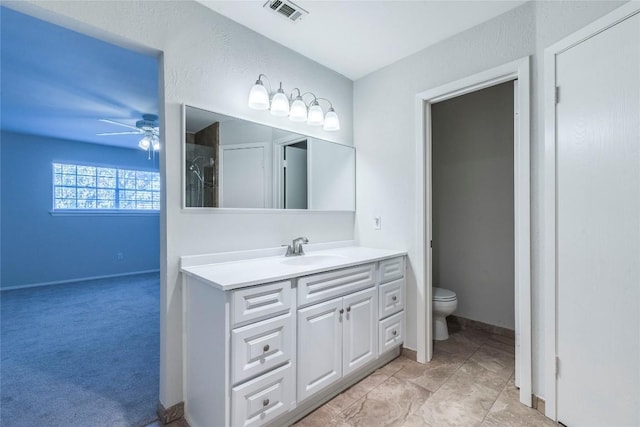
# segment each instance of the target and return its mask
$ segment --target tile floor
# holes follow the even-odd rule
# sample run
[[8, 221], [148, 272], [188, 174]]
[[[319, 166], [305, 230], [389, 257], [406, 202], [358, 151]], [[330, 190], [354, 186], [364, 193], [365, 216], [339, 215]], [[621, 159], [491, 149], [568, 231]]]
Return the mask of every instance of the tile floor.
[[399, 357], [362, 380], [298, 422], [296, 427], [399, 426], [405, 427], [424, 426], [552, 426], [556, 424], [538, 411], [519, 404], [518, 390], [514, 384], [514, 340], [510, 338], [471, 329], [454, 331], [448, 340], [435, 343], [433, 360], [427, 365], [420, 364], [404, 356]]

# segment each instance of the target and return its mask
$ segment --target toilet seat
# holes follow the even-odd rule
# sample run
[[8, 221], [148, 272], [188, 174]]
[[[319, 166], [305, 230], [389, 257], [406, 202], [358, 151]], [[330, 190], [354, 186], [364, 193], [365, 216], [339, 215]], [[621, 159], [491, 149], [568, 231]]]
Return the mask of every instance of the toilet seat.
[[433, 301], [438, 301], [442, 302], [453, 301], [457, 299], [456, 293], [452, 291], [447, 289], [436, 287], [434, 287], [433, 290], [433, 298], [432, 296]]

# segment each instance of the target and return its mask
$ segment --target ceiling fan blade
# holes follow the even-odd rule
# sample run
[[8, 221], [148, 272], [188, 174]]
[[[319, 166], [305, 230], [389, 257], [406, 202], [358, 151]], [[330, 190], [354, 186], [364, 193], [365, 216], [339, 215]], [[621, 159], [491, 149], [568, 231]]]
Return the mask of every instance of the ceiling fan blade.
[[139, 130], [139, 128], [127, 124], [114, 121], [106, 119], [99, 119], [99, 121], [106, 123], [117, 125], [125, 127], [136, 130]]
[[121, 135], [139, 135], [145, 132], [128, 131], [126, 132], [114, 132], [102, 133], [98, 133], [95, 135], [100, 136]]

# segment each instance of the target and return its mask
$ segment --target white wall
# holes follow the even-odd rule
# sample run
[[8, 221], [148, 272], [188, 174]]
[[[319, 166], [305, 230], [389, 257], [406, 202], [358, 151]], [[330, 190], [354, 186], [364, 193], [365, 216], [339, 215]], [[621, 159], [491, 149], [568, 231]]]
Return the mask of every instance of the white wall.
[[457, 316], [507, 328], [514, 330], [514, 82], [507, 82], [432, 105], [433, 205], [432, 213], [433, 235], [433, 285], [453, 290], [458, 297]]
[[[305, 235], [313, 242], [349, 239], [353, 237], [353, 213], [236, 213], [186, 212], [181, 210], [181, 102], [205, 109], [348, 144], [352, 144], [352, 81], [227, 19], [194, 2], [186, 1], [132, 1], [115, 3], [111, 1], [30, 1], [20, 2], [4, 1], [3, 5], [99, 38], [125, 46], [162, 52], [162, 66], [164, 104], [160, 107], [162, 147], [161, 170], [165, 176], [163, 210], [161, 217], [161, 373], [160, 400], [166, 407], [182, 401], [181, 288], [178, 271], [179, 256], [184, 255], [277, 246], [290, 241], [293, 237]], [[329, 133], [247, 108], [247, 100], [249, 91], [259, 73], [264, 73], [288, 87], [296, 86], [330, 99], [341, 116], [342, 130]]]
[[271, 128], [253, 123], [248, 121], [236, 120], [226, 121], [220, 122], [219, 129], [220, 144], [223, 145], [241, 144], [254, 143], [272, 143], [272, 136], [273, 132]]
[[[357, 196], [356, 237], [360, 244], [369, 246], [408, 249], [410, 265], [408, 275], [407, 301], [417, 301], [415, 275], [411, 268], [416, 251], [415, 114], [415, 94], [529, 55], [533, 55], [531, 162], [532, 170], [532, 269], [533, 325], [533, 388], [536, 395], [544, 396], [543, 284], [541, 283], [542, 237], [543, 128], [542, 99], [542, 53], [544, 48], [619, 6], [620, 2], [592, 2], [554, 1], [550, 2], [530, 2], [503, 15], [428, 48], [356, 81], [354, 85], [354, 138], [357, 150]], [[416, 305], [410, 305], [407, 310], [407, 347], [416, 348]], [[375, 214], [382, 216], [382, 230], [372, 230], [371, 219]]]

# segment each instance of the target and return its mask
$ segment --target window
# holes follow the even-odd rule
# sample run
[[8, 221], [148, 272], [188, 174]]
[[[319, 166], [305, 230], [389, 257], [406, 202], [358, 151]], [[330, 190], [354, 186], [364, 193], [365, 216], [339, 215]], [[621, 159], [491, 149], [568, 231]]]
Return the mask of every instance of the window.
[[69, 164], [53, 163], [54, 210], [160, 210], [160, 177], [158, 172]]

